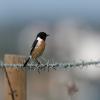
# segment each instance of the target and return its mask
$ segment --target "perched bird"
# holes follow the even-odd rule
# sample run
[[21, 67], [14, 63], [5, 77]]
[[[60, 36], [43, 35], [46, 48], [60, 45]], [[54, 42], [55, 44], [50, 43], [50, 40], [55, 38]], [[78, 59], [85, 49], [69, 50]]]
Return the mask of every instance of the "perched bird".
[[36, 38], [32, 45], [31, 51], [30, 52], [30, 56], [29, 57], [24, 64], [23, 67], [26, 67], [27, 63], [29, 62], [31, 58], [34, 60], [36, 60], [39, 65], [40, 63], [37, 59], [43, 52], [45, 48], [45, 41], [47, 37], [48, 36], [50, 36], [44, 32], [39, 32], [41, 33], [38, 33]]

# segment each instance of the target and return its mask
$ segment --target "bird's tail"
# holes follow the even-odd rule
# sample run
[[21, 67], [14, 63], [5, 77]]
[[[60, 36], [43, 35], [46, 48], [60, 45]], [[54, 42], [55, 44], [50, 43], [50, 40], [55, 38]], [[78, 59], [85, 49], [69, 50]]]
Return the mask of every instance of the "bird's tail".
[[24, 64], [23, 67], [27, 67], [26, 66], [30, 59], [30, 57], [29, 57]]

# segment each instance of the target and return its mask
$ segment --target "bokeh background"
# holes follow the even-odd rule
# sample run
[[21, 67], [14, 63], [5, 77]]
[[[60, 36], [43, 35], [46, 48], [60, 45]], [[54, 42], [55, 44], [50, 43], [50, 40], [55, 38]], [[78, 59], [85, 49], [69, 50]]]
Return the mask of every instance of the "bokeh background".
[[[100, 1], [98, 0], [42, 0], [8, 0], [10, 1], [4, 0], [0, 0], [0, 57], [2, 61], [5, 54], [18, 54], [27, 56], [29, 55], [29, 51], [37, 33], [41, 31], [47, 32], [51, 36], [47, 39], [46, 44], [47, 44], [46, 49], [43, 55], [43, 56], [47, 61], [63, 63], [68, 62], [78, 62], [82, 60], [87, 61], [92, 61], [99, 60], [100, 58], [100, 22]], [[100, 70], [99, 66], [88, 66], [85, 68], [76, 68], [78, 69], [72, 68], [67, 71], [59, 71], [43, 72], [40, 74], [37, 73], [32, 71], [28, 72], [28, 79], [27, 96], [27, 100], [83, 100], [100, 100]], [[4, 74], [1, 70], [0, 73], [0, 100], [4, 100], [4, 92], [3, 88], [4, 82]]]

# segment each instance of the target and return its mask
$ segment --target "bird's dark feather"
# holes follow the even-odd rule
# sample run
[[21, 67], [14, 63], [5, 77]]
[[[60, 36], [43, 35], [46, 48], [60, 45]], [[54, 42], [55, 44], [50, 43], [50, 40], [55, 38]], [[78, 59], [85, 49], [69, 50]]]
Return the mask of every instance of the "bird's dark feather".
[[[32, 48], [30, 52], [30, 55], [32, 55], [32, 53], [38, 41], [39, 40], [35, 40], [32, 45]], [[30, 57], [29, 57], [24, 64], [23, 68], [24, 66], [25, 68], [30, 59]]]
[[30, 55], [31, 55], [38, 41], [39, 40], [35, 40], [32, 45], [32, 50], [31, 48]]
[[26, 66], [30, 59], [30, 57], [29, 57], [24, 64], [23, 67], [27, 67]]

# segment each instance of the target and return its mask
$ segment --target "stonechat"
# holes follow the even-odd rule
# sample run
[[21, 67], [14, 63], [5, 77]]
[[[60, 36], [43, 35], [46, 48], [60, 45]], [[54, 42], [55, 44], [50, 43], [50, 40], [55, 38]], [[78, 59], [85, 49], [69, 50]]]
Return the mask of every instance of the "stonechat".
[[24, 64], [23, 67], [26, 67], [31, 58], [34, 60], [36, 60], [39, 65], [41, 63], [36, 59], [40, 56], [41, 56], [44, 51], [45, 47], [45, 41], [47, 37], [48, 36], [50, 36], [44, 32], [39, 32], [41, 33], [38, 33], [36, 38], [32, 45], [31, 52], [30, 50], [30, 55]]

